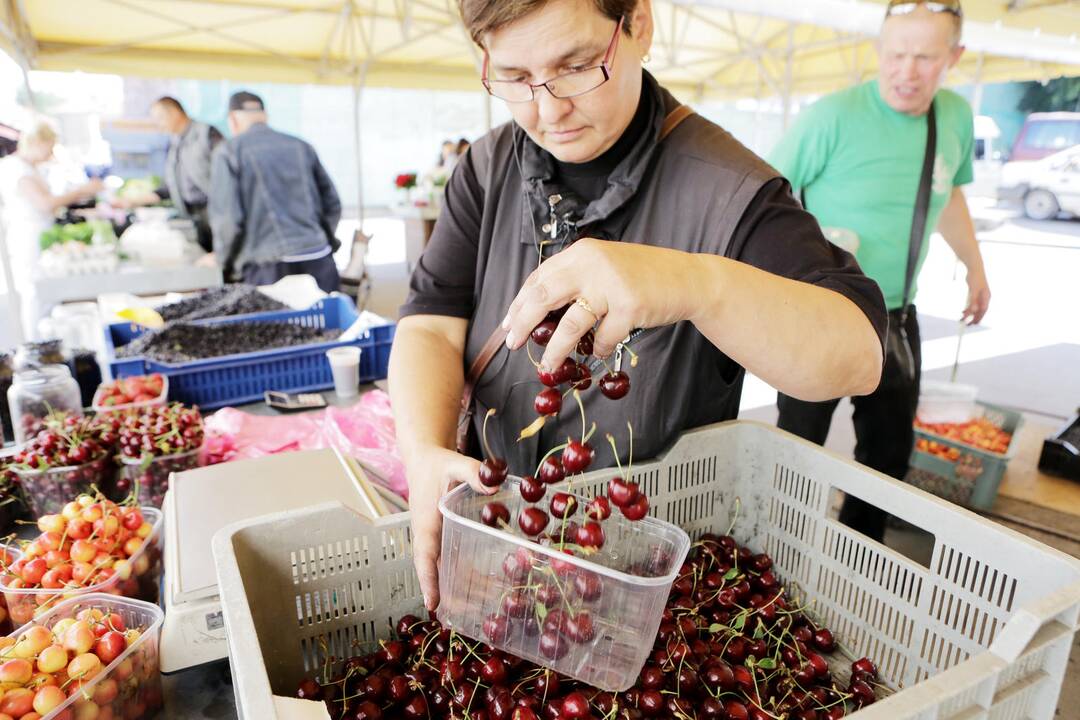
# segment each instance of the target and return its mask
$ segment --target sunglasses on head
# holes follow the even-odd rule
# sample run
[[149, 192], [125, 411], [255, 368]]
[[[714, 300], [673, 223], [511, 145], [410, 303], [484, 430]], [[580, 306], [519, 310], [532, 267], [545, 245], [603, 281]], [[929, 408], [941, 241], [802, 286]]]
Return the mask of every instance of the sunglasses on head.
[[959, 18], [963, 18], [963, 13], [960, 0], [954, 0], [945, 2], [909, 0], [890, 0], [886, 13], [886, 17], [900, 15], [904, 15], [912, 12], [921, 5], [926, 7], [930, 11], [936, 13], [946, 13], [951, 14]]

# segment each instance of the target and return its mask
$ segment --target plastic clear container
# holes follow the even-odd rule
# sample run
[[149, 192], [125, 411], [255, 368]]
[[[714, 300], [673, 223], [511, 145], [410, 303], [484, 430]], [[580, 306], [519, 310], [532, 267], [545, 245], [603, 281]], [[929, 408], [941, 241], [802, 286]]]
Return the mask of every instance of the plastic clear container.
[[964, 423], [977, 417], [982, 413], [976, 402], [978, 387], [970, 385], [924, 380], [920, 385], [920, 392], [916, 415], [919, 420], [927, 424], [948, 423]]
[[120, 381], [128, 381], [132, 378], [124, 378], [100, 385], [96, 391], [92, 403], [92, 407], [95, 413], [116, 412], [162, 406], [168, 403], [169, 379], [167, 375], [161, 375], [163, 386], [160, 395], [152, 400], [141, 402], [135, 402], [110, 406], [102, 404], [102, 397], [106, 387]]
[[[0, 544], [0, 568], [5, 568], [20, 558], [22, 553], [16, 546], [12, 545]], [[12, 622], [5, 598], [0, 593], [0, 634], [6, 635], [11, 633], [14, 626]]]
[[145, 459], [122, 457], [120, 475], [117, 481], [117, 490], [121, 493], [126, 493], [138, 486], [138, 501], [140, 505], [161, 508], [165, 493], [169, 490], [171, 473], [189, 470], [198, 466], [200, 448], [183, 453], [162, 456]]
[[23, 624], [67, 599], [94, 593], [126, 597], [149, 602], [157, 602], [162, 569], [163, 517], [161, 511], [151, 507], [141, 507], [141, 511], [145, 521], [152, 525], [151, 533], [138, 551], [128, 559], [132, 571], [128, 578], [122, 579], [118, 575], [99, 583], [78, 589], [10, 588], [10, 576], [0, 575], [0, 592], [4, 596], [13, 623]]
[[[518, 491], [518, 479], [510, 478], [494, 496], [480, 496], [464, 484], [440, 499], [439, 508], [443, 516], [442, 547], [439, 572], [440, 590], [439, 621], [465, 635], [550, 668], [604, 690], [619, 691], [632, 687], [650, 652], [671, 587], [690, 547], [690, 538], [679, 526], [651, 517], [630, 523], [617, 509], [602, 524], [606, 538], [602, 548], [587, 559], [542, 546], [521, 535], [483, 525], [479, 520], [482, 506], [497, 500], [508, 507], [515, 526], [519, 511], [527, 506]], [[583, 508], [589, 499], [578, 495], [579, 507]], [[572, 519], [584, 522], [581, 510]], [[549, 532], [559, 527], [552, 521]]]
[[44, 470], [13, 469], [18, 477], [31, 513], [35, 517], [60, 512], [65, 504], [84, 492], [91, 492], [94, 486], [108, 497], [114, 495], [115, 465], [111, 457], [107, 456], [76, 466], [55, 467]]
[[[133, 720], [155, 717], [163, 704], [159, 655], [160, 632], [165, 613], [154, 604], [102, 594], [89, 594], [70, 599], [57, 605], [32, 623], [51, 628], [65, 618], [75, 618], [80, 611], [89, 608], [98, 609], [105, 613], [116, 613], [123, 618], [126, 628], [140, 630], [141, 634], [129, 647], [92, 679], [84, 683], [80, 692], [75, 692], [61, 705], [40, 720], [61, 720], [65, 718], [127, 718]], [[29, 630], [29, 623], [16, 630], [16, 635]], [[114, 693], [111, 681], [119, 685]]]
[[8, 401], [16, 444], [22, 444], [34, 433], [39, 422], [54, 412], [63, 411], [76, 415], [82, 416], [81, 392], [67, 365], [45, 365], [19, 369], [15, 374], [14, 381], [8, 392]]

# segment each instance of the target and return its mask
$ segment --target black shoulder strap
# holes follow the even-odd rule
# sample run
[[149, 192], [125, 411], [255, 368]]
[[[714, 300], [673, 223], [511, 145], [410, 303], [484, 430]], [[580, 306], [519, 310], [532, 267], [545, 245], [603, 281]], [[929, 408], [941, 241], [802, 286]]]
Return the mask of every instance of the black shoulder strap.
[[934, 103], [932, 103], [927, 114], [927, 140], [920, 182], [917, 193], [909, 245], [909, 252], [906, 270], [903, 296], [902, 315], [906, 318], [911, 298], [911, 290], [918, 259], [924, 239], [930, 201], [936, 152], [936, 124]]

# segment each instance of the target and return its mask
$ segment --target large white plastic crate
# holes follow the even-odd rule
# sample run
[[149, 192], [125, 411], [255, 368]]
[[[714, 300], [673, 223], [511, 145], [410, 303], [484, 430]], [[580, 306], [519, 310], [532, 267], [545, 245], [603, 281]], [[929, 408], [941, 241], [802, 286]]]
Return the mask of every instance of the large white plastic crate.
[[[769, 426], [734, 421], [688, 432], [659, 460], [634, 465], [633, 477], [649, 495], [654, 515], [679, 525], [695, 537], [706, 531], [725, 532], [734, 521], [732, 534], [741, 542], [772, 555], [777, 573], [812, 605], [813, 613], [832, 629], [846, 650], [876, 659], [884, 682], [899, 691], [854, 715], [861, 720], [908, 718], [915, 720], [1050, 720], [1054, 715], [1073, 636], [1080, 622], [1080, 562], [1041, 544]], [[327, 505], [240, 522], [217, 533], [214, 543], [239, 715], [248, 720], [274, 720], [272, 694], [292, 695], [301, 679], [321, 668], [325, 651], [338, 658], [370, 650], [401, 614], [419, 612], [423, 603], [412, 564], [408, 513], [371, 522], [338, 505]], [[933, 535], [932, 561], [926, 568], [830, 519], [834, 491], [850, 492]], [[611, 471], [596, 471], [574, 488], [596, 490], [605, 485]]]

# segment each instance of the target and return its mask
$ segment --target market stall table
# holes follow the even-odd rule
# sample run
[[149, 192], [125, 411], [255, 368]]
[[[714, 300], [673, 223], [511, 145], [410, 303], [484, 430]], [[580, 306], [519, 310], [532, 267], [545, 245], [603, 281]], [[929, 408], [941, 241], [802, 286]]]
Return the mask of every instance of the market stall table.
[[129, 293], [135, 295], [159, 295], [170, 292], [188, 292], [223, 285], [222, 274], [220, 268], [191, 265], [173, 266], [147, 266], [131, 263], [122, 263], [116, 272], [39, 278], [34, 283], [39, 302], [45, 307], [66, 302], [96, 300], [102, 293]]
[[393, 215], [403, 220], [405, 225], [406, 257], [406, 265], [409, 272], [414, 269], [432, 234], [439, 214], [439, 208], [434, 205], [396, 205], [392, 207]]

